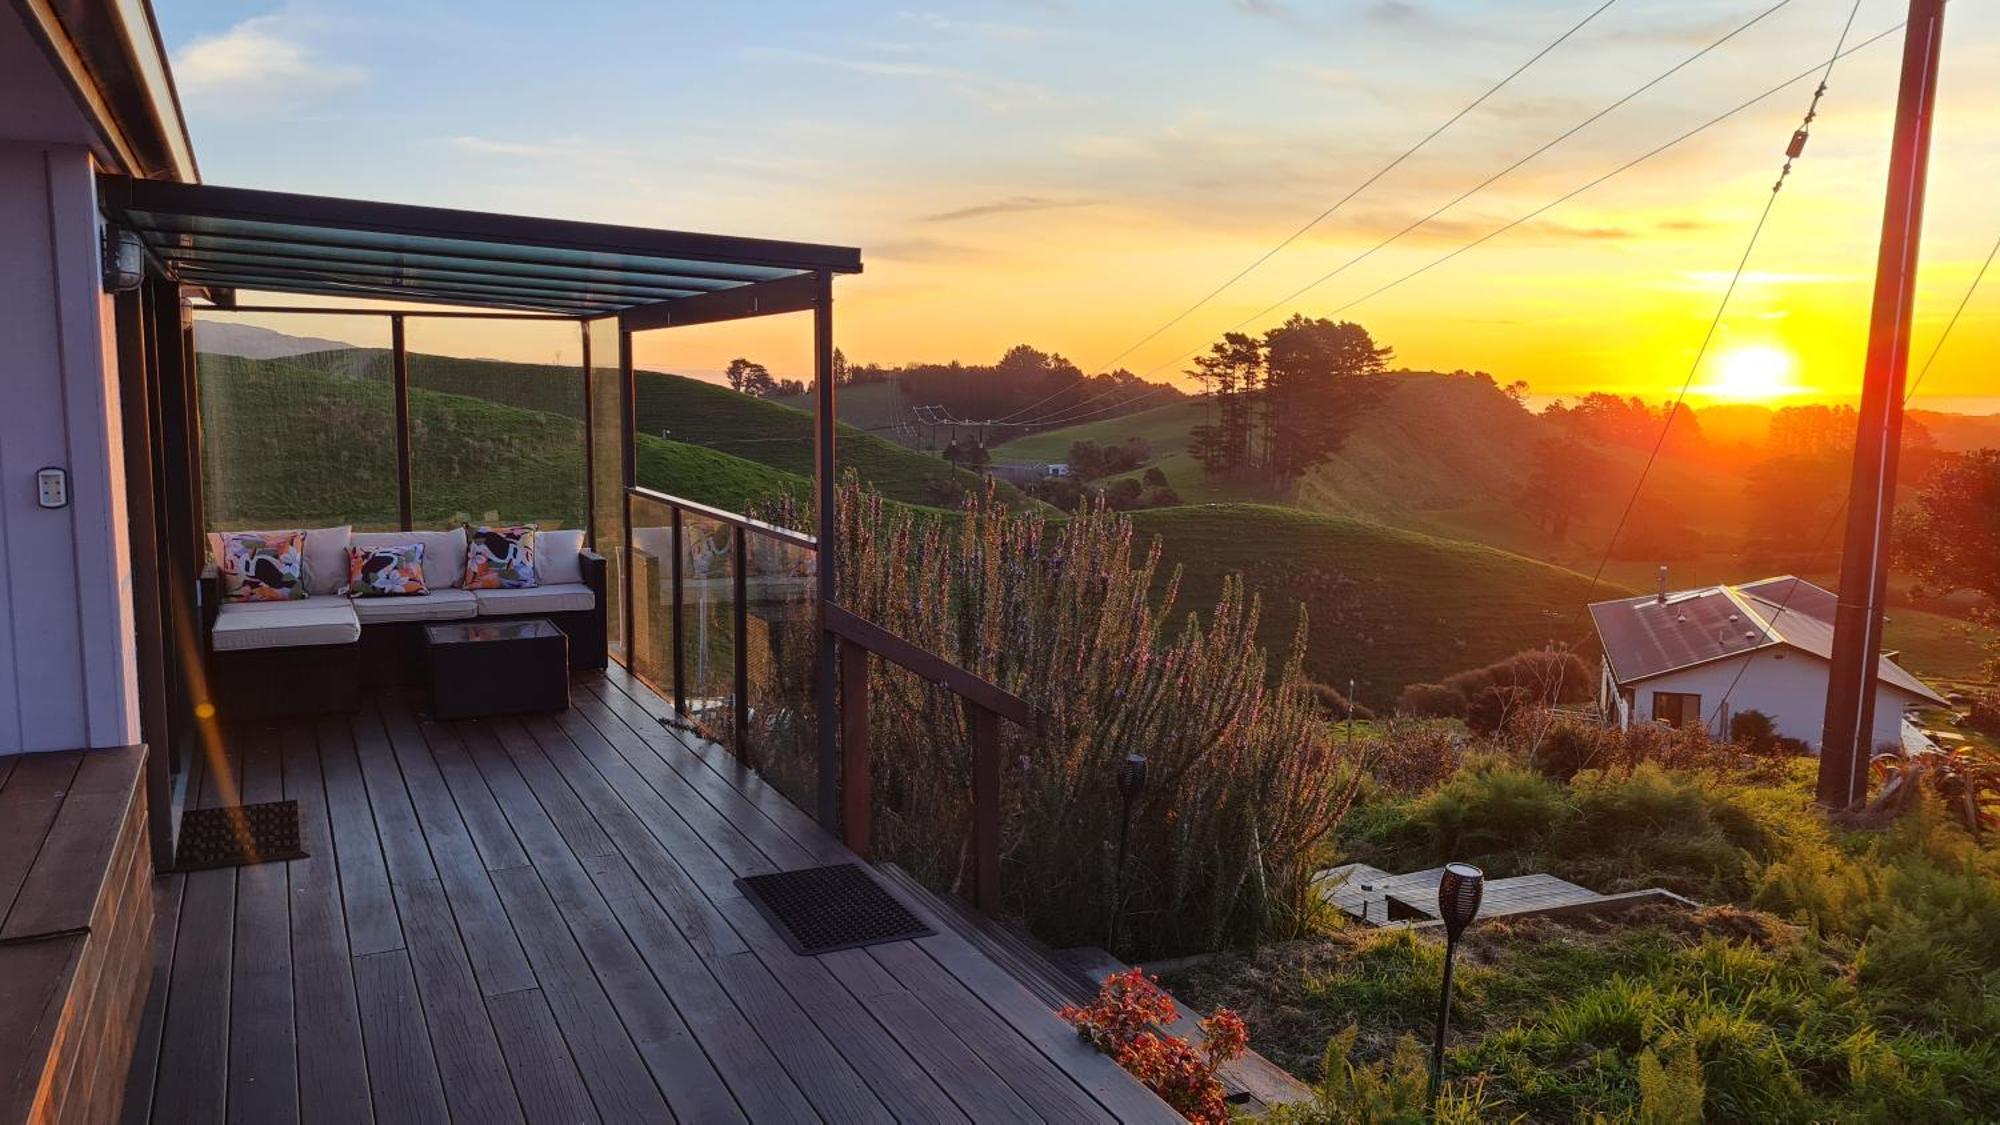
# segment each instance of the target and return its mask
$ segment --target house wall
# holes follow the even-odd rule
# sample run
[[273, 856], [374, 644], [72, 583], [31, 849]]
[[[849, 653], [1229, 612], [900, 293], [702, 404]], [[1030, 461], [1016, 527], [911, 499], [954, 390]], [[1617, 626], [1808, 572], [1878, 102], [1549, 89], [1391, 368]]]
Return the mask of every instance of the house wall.
[[[0, 116], [0, 360], [0, 753], [130, 745], [140, 741], [121, 434], [111, 305], [100, 284], [100, 232], [93, 157], [60, 82], [9, 9], [0, 17]], [[36, 471], [53, 465], [68, 471], [70, 504], [62, 509], [42, 509], [37, 502]]]
[[[1745, 710], [1758, 710], [1772, 717], [1781, 735], [1801, 739], [1816, 753], [1821, 739], [1829, 666], [1818, 658], [1794, 649], [1763, 651], [1724, 661], [1716, 661], [1631, 684], [1636, 693], [1633, 722], [1651, 721], [1654, 692], [1681, 692], [1701, 694], [1702, 716], [1716, 735], [1725, 735], [1730, 717]], [[1916, 699], [1899, 689], [1878, 685], [1873, 745], [1900, 744], [1900, 724], [1904, 707]], [[1727, 696], [1727, 714], [1717, 714], [1717, 707]]]

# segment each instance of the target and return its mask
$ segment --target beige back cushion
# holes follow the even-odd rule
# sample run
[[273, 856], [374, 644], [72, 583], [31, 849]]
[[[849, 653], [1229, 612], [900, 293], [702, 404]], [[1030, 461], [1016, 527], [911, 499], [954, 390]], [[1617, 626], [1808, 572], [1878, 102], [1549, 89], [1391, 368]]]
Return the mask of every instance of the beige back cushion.
[[[351, 535], [351, 526], [307, 529], [303, 555], [303, 580], [309, 596], [323, 596], [336, 594], [346, 582], [348, 575], [347, 551]], [[208, 537], [211, 560], [219, 566], [223, 551], [224, 535], [241, 533], [233, 530], [225, 532], [211, 532]]]
[[538, 581], [542, 584], [569, 584], [582, 582], [580, 556], [583, 547], [584, 533], [581, 529], [538, 531], [536, 538], [535, 559]]
[[434, 590], [460, 587], [463, 581], [467, 550], [464, 532], [459, 529], [445, 531], [401, 531], [356, 533], [351, 536], [351, 546], [367, 548], [413, 543], [424, 545], [423, 571], [426, 588]]

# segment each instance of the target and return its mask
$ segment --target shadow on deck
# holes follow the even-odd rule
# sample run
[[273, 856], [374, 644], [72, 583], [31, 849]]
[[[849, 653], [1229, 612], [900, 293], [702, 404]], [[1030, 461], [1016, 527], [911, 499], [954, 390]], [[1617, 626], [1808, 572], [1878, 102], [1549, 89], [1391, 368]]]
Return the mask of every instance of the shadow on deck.
[[356, 716], [227, 728], [218, 765], [192, 771], [186, 808], [241, 802], [299, 800], [307, 859], [164, 876], [158, 880], [157, 965], [126, 1101], [127, 1121], [572, 1121], [873, 1120], [1178, 1120], [1163, 1104], [1077, 1037], [999, 965], [938, 919], [933, 901], [885, 881], [936, 928], [936, 936], [813, 957], [798, 957], [733, 885], [736, 876], [854, 859], [830, 834], [716, 746], [690, 743], [658, 722], [669, 707], [620, 670], [577, 679], [572, 710], [548, 717], [436, 723], [401, 696], [380, 696]]

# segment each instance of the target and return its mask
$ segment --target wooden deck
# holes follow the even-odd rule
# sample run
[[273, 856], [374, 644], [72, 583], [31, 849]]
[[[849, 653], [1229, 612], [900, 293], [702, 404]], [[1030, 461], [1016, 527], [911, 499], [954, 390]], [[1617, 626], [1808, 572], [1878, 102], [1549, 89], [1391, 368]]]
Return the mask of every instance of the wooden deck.
[[[578, 680], [572, 710], [552, 717], [435, 724], [401, 698], [383, 697], [354, 717], [230, 729], [222, 741], [243, 802], [298, 799], [309, 859], [167, 876], [159, 880], [158, 967], [130, 1080], [125, 1119], [182, 1122], [721, 1121], [1179, 1120], [1159, 1100], [1086, 1045], [1002, 968], [932, 916], [937, 936], [814, 957], [796, 956], [732, 884], [736, 876], [853, 859], [808, 817], [716, 747], [688, 743], [658, 723], [667, 706], [618, 670]], [[186, 808], [231, 803], [223, 770], [199, 768], [189, 779]], [[931, 905], [897, 888], [923, 914]]]

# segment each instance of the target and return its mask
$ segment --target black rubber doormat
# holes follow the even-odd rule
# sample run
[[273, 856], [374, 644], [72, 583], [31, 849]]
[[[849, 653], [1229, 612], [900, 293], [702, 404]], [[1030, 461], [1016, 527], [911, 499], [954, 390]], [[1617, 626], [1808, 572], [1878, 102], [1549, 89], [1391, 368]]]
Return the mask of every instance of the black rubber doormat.
[[892, 895], [879, 886], [861, 864], [848, 863], [745, 877], [736, 880], [738, 887], [800, 955], [813, 955], [930, 935], [935, 932]]
[[298, 802], [292, 800], [247, 805], [189, 810], [183, 813], [175, 860], [176, 870], [187, 871], [305, 858], [307, 854], [301, 846]]

